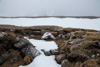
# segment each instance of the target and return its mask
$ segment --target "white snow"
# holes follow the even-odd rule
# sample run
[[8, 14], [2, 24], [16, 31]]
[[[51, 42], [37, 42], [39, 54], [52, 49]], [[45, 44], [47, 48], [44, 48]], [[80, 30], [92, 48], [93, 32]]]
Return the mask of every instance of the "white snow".
[[0, 18], [0, 24], [6, 24], [20, 26], [39, 26], [44, 25], [48, 25], [52, 26], [50, 25], [60, 26], [65, 28], [66, 27], [78, 28], [91, 29], [100, 30], [100, 18], [98, 19], [84, 19], [80, 18], [82, 19], [70, 18], [61, 18], [63, 19], [59, 18], [12, 18], [14, 19], [7, 18], [3, 19], [5, 18]]
[[55, 38], [50, 32], [45, 32], [47, 33], [44, 33], [41, 39], [47, 39], [49, 35], [52, 39], [56, 39]]
[[57, 49], [58, 48], [55, 42], [53, 41], [49, 41], [39, 40], [31, 39], [27, 39], [35, 46], [37, 47], [35, 48], [39, 50], [41, 54], [34, 59], [32, 63], [26, 66], [18, 66], [21, 67], [61, 67], [61, 65], [57, 64], [55, 60], [55, 56], [51, 55], [53, 56], [45, 56], [43, 52], [40, 50], [43, 49], [47, 51], [49, 51], [51, 49]]

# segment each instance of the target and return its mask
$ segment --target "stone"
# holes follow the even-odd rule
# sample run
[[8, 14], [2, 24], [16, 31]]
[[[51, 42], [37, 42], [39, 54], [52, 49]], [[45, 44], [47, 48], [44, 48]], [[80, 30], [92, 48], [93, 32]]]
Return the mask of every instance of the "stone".
[[71, 33], [67, 33], [67, 37], [66, 38], [70, 40], [74, 38], [75, 36], [75, 35]]
[[48, 51], [46, 51], [43, 53], [47, 56], [50, 56], [52, 54]]
[[31, 31], [27, 31], [26, 34], [28, 35], [32, 35], [34, 33]]
[[32, 31], [34, 35], [40, 35], [41, 33], [41, 31]]
[[100, 45], [100, 41], [98, 44]]
[[86, 34], [81, 37], [83, 38], [87, 36], [88, 35]]
[[43, 49], [40, 50], [43, 51], [46, 56], [50, 56], [52, 54], [48, 51], [46, 51]]
[[30, 45], [27, 46], [21, 50], [21, 56], [24, 57], [27, 55], [31, 55], [32, 57], [33, 58], [38, 57], [36, 56], [40, 55], [40, 53], [34, 46]]
[[31, 45], [31, 43], [26, 39], [22, 37], [18, 37], [16, 38], [18, 42], [13, 45], [17, 48], [22, 48], [28, 45]]
[[8, 58], [9, 56], [9, 54], [10, 53], [7, 52], [3, 53], [0, 57], [0, 65], [4, 63]]
[[59, 51], [57, 50], [50, 50], [50, 53], [53, 55], [58, 55], [59, 53]]
[[55, 60], [56, 60], [58, 64], [62, 64], [61, 63], [65, 58], [66, 60], [66, 54], [60, 54], [55, 56]]
[[55, 38], [50, 32], [46, 32], [46, 34], [45, 32], [41, 38], [41, 39], [45, 40], [43, 39], [55, 39]]
[[81, 39], [77, 39], [77, 40], [71, 42], [71, 45], [75, 45], [80, 43], [81, 42], [83, 41]]
[[68, 63], [68, 60], [63, 60], [61, 64], [61, 67], [66, 67]]
[[67, 48], [70, 49], [70, 47], [73, 45], [67, 45]]
[[3, 36], [7, 36], [7, 33], [3, 32], [0, 32], [0, 38], [5, 37]]
[[50, 29], [42, 29], [41, 32], [42, 35], [47, 32], [50, 32]]
[[95, 58], [95, 55], [92, 55], [91, 58]]

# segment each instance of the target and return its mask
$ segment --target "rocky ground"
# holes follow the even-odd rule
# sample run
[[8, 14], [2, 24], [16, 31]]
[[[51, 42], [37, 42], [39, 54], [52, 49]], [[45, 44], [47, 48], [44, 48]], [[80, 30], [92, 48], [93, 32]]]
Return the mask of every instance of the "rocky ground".
[[[100, 67], [100, 31], [84, 29], [69, 28], [65, 28], [54, 26], [45, 26], [25, 27], [21, 27], [5, 25], [0, 25], [0, 67], [17, 67], [21, 65], [27, 65], [34, 61], [34, 58], [41, 54], [40, 53], [29, 41], [24, 38], [26, 36], [30, 38], [37, 39], [43, 39], [47, 41], [55, 41], [58, 46], [58, 49], [48, 51], [42, 50], [46, 56], [55, 55], [55, 59], [59, 65], [60, 63], [61, 65], [61, 67]], [[47, 32], [49, 32], [49, 34], [46, 34], [45, 38], [42, 38], [42, 36]]]

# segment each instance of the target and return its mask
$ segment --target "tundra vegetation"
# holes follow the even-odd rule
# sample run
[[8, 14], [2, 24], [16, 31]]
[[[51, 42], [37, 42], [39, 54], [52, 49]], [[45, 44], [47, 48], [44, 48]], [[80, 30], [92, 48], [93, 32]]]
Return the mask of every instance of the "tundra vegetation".
[[[61, 67], [100, 67], [100, 31], [94, 30], [85, 29], [71, 28], [64, 28], [56, 26], [38, 26], [26, 27], [22, 27], [6, 25], [0, 25], [0, 67], [17, 67], [21, 65], [27, 65], [34, 61], [34, 58], [41, 54], [39, 52], [35, 47], [33, 43], [33, 45], [27, 40], [23, 37], [27, 37], [26, 36], [30, 38], [37, 39], [43, 39], [47, 41], [55, 41], [58, 46], [58, 49], [48, 51], [42, 50], [46, 56], [55, 55], [55, 59], [59, 65], [60, 63], [61, 65]], [[46, 36], [46, 38], [40, 38], [47, 32], [51, 33], [49, 34], [51, 35]], [[55, 37], [55, 38], [51, 38], [53, 37]], [[52, 37], [51, 36], [52, 34]]]

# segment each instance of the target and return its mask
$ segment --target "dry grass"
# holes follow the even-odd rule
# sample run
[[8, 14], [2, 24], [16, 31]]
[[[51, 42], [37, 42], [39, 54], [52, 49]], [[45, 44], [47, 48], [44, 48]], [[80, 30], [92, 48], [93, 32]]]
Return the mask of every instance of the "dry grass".
[[24, 64], [23, 61], [23, 59], [20, 55], [19, 51], [11, 49], [9, 51], [10, 55], [6, 62], [1, 66], [4, 67], [17, 67]]

